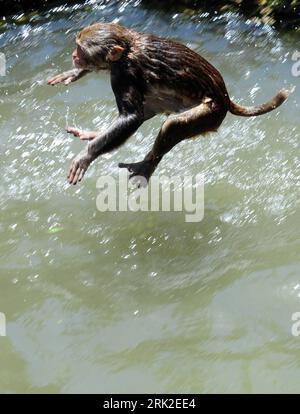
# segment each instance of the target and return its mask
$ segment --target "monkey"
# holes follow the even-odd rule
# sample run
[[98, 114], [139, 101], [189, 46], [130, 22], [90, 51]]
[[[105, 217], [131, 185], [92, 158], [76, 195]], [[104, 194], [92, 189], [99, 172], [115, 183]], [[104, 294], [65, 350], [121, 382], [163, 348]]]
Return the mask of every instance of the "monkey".
[[151, 34], [137, 32], [114, 23], [95, 23], [83, 29], [76, 37], [76, 49], [72, 52], [73, 68], [48, 80], [49, 85], [63, 83], [67, 85], [90, 73], [105, 70], [110, 72], [111, 87], [114, 93], [119, 114], [112, 124], [105, 132], [83, 131], [74, 127], [66, 127], [67, 132], [89, 143], [72, 161], [68, 176], [69, 184], [75, 184], [81, 181], [90, 164], [101, 155], [116, 149], [126, 142], [129, 137], [134, 134], [143, 123], [158, 114], [168, 115], [160, 130], [152, 148], [142, 161], [131, 163], [119, 163], [119, 168], [127, 168], [130, 174], [129, 178], [142, 177], [148, 182], [163, 157], [177, 144], [183, 140], [217, 131], [228, 112], [238, 116], [249, 117], [265, 114], [280, 106], [288, 97], [290, 90], [282, 89], [269, 101], [258, 106], [244, 107], [231, 100], [220, 72], [202, 56], [181, 43]]

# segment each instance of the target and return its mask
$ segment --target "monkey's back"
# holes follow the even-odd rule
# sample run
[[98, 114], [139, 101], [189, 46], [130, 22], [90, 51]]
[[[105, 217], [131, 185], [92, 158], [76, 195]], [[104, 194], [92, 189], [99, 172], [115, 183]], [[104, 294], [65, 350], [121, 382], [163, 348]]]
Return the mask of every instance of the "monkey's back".
[[228, 102], [228, 93], [223, 79], [221, 75], [215, 67], [197, 53], [184, 45], [171, 40], [153, 35], [145, 34], [137, 34], [134, 44], [134, 49], [131, 54], [136, 60], [141, 67], [145, 82], [148, 87], [167, 92], [169, 90], [185, 99], [188, 107], [188, 102], [196, 104], [201, 102], [204, 97], [208, 97], [227, 106]]

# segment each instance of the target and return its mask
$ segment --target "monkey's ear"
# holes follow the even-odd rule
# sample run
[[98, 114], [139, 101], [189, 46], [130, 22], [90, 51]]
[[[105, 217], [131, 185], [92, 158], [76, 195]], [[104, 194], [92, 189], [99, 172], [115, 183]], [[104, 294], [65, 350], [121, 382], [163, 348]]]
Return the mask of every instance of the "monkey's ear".
[[124, 51], [124, 48], [120, 46], [116, 45], [112, 47], [112, 48], [109, 52], [107, 56], [107, 60], [112, 61], [116, 61], [120, 59]]

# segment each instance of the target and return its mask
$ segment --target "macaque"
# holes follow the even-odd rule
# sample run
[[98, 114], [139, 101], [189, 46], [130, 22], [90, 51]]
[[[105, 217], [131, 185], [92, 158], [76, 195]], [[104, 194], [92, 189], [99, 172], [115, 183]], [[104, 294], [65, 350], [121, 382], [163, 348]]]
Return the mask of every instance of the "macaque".
[[76, 38], [76, 48], [72, 55], [74, 69], [58, 75], [49, 80], [47, 84], [54, 85], [60, 83], [69, 84], [94, 71], [106, 70], [110, 72], [112, 89], [114, 93], [119, 113], [117, 118], [105, 132], [83, 131], [74, 127], [66, 127], [67, 132], [89, 142], [85, 149], [76, 156], [71, 165], [68, 176], [69, 183], [74, 184], [81, 181], [90, 164], [98, 157], [119, 147], [141, 126], [144, 121], [162, 113], [169, 116], [163, 124], [151, 150], [142, 161], [134, 163], [120, 163], [119, 167], [128, 169], [131, 177], [143, 177], [148, 181], [162, 159], [174, 146], [183, 140], [212, 131], [217, 131], [228, 111], [236, 115], [247, 117], [261, 115], [273, 110], [283, 103], [290, 92], [282, 88], [269, 102], [253, 107], [245, 107], [233, 102], [229, 97], [223, 78], [216, 68], [194, 51], [177, 42], [150, 34], [140, 33], [112, 23], [97, 23], [83, 29]]

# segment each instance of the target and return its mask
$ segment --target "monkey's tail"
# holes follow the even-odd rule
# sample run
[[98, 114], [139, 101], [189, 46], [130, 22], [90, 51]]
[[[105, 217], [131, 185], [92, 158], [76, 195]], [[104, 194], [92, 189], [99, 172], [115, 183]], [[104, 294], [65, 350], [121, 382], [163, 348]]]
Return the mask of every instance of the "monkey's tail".
[[263, 104], [257, 106], [245, 107], [238, 104], [230, 100], [229, 105], [229, 110], [232, 114], [240, 116], [248, 117], [262, 115], [267, 113], [273, 110], [278, 107], [286, 100], [289, 95], [291, 91], [287, 89], [281, 89], [271, 100]]

